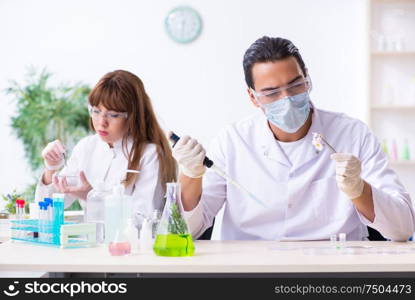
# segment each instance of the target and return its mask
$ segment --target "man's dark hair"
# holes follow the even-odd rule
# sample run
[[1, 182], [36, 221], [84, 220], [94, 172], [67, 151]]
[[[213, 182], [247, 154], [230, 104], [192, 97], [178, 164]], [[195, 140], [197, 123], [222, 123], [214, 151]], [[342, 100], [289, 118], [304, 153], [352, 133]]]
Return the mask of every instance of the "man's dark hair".
[[307, 76], [307, 71], [306, 67], [297, 47], [290, 41], [286, 39], [278, 37], [277, 38], [273, 38], [266, 36], [262, 36], [264, 37], [258, 39], [249, 47], [245, 53], [243, 60], [243, 65], [245, 77], [245, 80], [248, 86], [249, 87], [254, 89], [252, 74], [252, 68], [255, 63], [266, 62], [271, 62], [284, 59], [292, 55], [297, 61], [304, 75]]

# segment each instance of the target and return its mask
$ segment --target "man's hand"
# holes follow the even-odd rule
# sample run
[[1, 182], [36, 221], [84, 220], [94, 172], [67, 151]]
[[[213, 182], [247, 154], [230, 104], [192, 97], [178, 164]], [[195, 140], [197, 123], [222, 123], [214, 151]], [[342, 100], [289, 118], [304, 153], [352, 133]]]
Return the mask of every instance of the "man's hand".
[[188, 136], [185, 136], [180, 138], [173, 148], [172, 152], [173, 156], [179, 164], [181, 168], [182, 173], [186, 176], [193, 178], [199, 178], [203, 176], [207, 168], [203, 165], [203, 161], [206, 155], [206, 153], [202, 145], [197, 142], [197, 140], [193, 139]]
[[334, 160], [336, 164], [336, 179], [338, 186], [350, 199], [354, 199], [361, 196], [363, 192], [364, 186], [364, 182], [360, 176], [361, 172], [361, 161], [356, 157], [351, 154], [347, 153], [336, 153], [329, 156]]

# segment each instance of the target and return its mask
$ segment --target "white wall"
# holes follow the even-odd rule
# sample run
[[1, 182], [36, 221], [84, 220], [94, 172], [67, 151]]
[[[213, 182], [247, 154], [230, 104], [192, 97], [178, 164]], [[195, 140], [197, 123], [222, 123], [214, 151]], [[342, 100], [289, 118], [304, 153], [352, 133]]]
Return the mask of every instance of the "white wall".
[[[26, 66], [46, 67], [54, 73], [56, 82], [74, 82], [83, 81], [93, 86], [104, 73], [117, 69], [127, 69], [142, 78], [158, 113], [163, 119], [166, 125], [181, 134], [190, 134], [206, 144], [225, 124], [250, 114], [255, 110], [248, 101], [243, 75], [242, 56], [252, 42], [263, 35], [288, 37], [299, 47], [313, 80], [314, 87], [312, 98], [318, 107], [345, 112], [362, 120], [366, 115], [366, 28], [367, 16], [365, 0], [268, 0], [245, 1], [237, 0], [190, 0], [183, 3], [198, 9], [203, 19], [204, 27], [201, 37], [190, 45], [179, 45], [170, 40], [164, 30], [164, 19], [168, 11], [183, 2], [167, 0], [147, 1], [128, 0], [123, 1], [81, 0], [64, 1], [42, 0], [33, 1], [1, 0], [0, 5], [0, 91], [7, 87], [9, 79], [23, 80]], [[0, 158], [0, 194], [8, 192], [14, 187], [23, 188], [25, 184], [31, 181], [30, 172], [23, 157], [22, 146], [10, 132], [9, 121], [13, 108], [8, 97], [1, 93], [0, 98], [3, 107], [0, 111], [0, 138], [3, 143]]]

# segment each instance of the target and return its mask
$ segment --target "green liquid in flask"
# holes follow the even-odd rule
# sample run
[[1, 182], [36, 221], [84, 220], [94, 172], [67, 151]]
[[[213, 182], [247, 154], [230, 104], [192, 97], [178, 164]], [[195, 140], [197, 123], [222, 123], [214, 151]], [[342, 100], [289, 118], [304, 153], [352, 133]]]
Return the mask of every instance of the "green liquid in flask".
[[192, 238], [190, 234], [158, 234], [156, 237], [153, 249], [156, 254], [160, 256], [168, 256], [172, 257], [185, 256], [193, 256], [195, 248], [193, 242]]

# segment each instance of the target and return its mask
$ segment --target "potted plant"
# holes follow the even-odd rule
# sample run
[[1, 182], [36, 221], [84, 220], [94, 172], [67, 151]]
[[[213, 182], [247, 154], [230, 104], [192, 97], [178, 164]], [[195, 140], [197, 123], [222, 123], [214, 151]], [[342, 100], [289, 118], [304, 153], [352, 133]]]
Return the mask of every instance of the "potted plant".
[[[15, 81], [10, 81], [10, 86], [6, 89], [6, 93], [12, 95], [16, 104], [16, 114], [11, 119], [11, 126], [13, 131], [22, 142], [24, 147], [26, 157], [33, 172], [34, 178], [36, 181], [43, 166], [43, 162], [41, 156], [42, 149], [50, 142], [56, 139], [61, 140], [67, 147], [69, 151], [79, 139], [88, 134], [89, 130], [88, 121], [89, 117], [87, 109], [87, 97], [90, 91], [90, 87], [82, 83], [72, 84], [61, 84], [57, 86], [51, 86], [49, 83], [52, 74], [45, 69], [38, 73], [34, 68], [30, 68], [28, 72], [26, 82], [22, 85]], [[28, 186], [28, 193], [34, 190], [35, 184]], [[75, 208], [80, 209], [79, 202]], [[31, 197], [35, 196], [32, 192]]]

